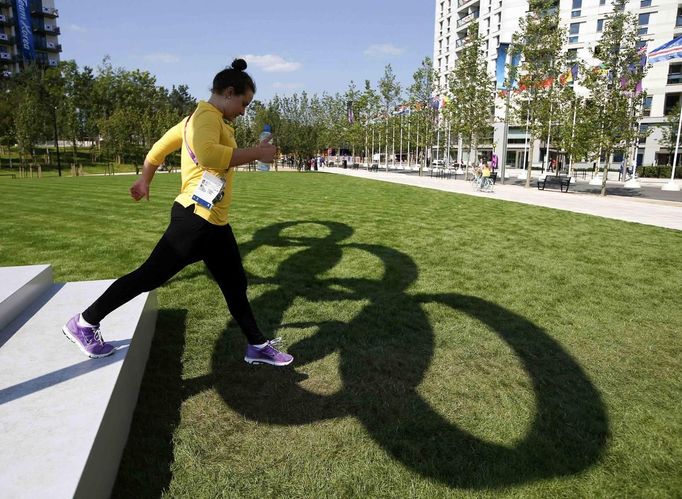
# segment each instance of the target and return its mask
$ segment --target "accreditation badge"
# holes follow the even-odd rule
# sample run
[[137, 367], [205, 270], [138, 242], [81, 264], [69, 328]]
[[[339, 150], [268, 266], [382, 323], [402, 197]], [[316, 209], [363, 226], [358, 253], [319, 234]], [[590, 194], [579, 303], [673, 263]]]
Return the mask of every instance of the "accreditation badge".
[[221, 200], [224, 195], [225, 180], [222, 178], [205, 171], [202, 176], [199, 183], [192, 196], [192, 200], [203, 207], [210, 210], [213, 206], [213, 204]]

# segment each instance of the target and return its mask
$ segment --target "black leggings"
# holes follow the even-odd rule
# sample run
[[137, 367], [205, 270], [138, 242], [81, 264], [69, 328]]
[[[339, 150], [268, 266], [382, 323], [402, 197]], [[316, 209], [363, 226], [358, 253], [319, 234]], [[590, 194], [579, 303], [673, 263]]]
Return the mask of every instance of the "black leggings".
[[149, 257], [139, 268], [115, 281], [83, 314], [83, 319], [92, 324], [99, 324], [101, 320], [111, 312], [140, 294], [154, 289], [162, 285], [187, 265], [203, 260], [224, 295], [230, 312], [246, 336], [249, 344], [261, 344], [267, 341], [257, 325], [246, 294], [247, 282], [236, 240], [229, 225], [220, 226], [212, 224], [194, 213], [194, 204], [186, 208], [176, 202], [172, 207], [170, 224]]

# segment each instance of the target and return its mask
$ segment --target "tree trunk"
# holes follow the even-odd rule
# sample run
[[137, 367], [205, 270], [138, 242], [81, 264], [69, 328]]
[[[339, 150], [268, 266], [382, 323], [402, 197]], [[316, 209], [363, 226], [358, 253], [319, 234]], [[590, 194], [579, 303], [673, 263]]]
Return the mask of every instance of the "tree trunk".
[[531, 175], [532, 171], [532, 162], [534, 146], [534, 137], [531, 132], [529, 140], [529, 144], [528, 153], [526, 157], [527, 163], [526, 170], [527, 172], [526, 177], [525, 188], [530, 188]]
[[607, 156], [607, 159], [604, 166], [602, 183], [601, 188], [601, 193], [600, 191], [601, 196], [606, 196], [606, 184], [608, 173], [610, 167], [611, 161], [611, 153], [609, 152]]
[[73, 159], [73, 163], [77, 163], [77, 143], [75, 138], [73, 139], [72, 140], [72, 147]]

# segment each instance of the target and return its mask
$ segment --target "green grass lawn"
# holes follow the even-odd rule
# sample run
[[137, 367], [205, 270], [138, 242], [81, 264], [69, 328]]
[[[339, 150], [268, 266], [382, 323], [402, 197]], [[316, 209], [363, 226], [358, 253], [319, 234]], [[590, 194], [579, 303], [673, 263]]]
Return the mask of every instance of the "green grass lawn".
[[[246, 365], [242, 359], [245, 341], [228, 314], [221, 294], [201, 263], [188, 267], [159, 290], [159, 314], [154, 342], [113, 496], [232, 497], [474, 497], [504, 495], [515, 497], [679, 497], [682, 490], [682, 332], [680, 232], [529, 206], [327, 174], [239, 173], [236, 177], [232, 222], [250, 279], [250, 298], [260, 324], [271, 335], [285, 337], [285, 349], [297, 357], [291, 369]], [[52, 263], [57, 281], [115, 278], [132, 270], [146, 258], [167, 224], [170, 206], [179, 188], [179, 175], [156, 175], [150, 202], [134, 203], [127, 195], [133, 176], [0, 180], [2, 216], [0, 243], [0, 265]]]

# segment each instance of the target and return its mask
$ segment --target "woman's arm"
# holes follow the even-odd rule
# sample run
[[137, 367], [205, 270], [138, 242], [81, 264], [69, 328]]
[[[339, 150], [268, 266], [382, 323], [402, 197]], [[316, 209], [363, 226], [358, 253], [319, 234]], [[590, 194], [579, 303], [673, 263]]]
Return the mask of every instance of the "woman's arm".
[[147, 160], [145, 160], [141, 177], [131, 186], [130, 193], [134, 200], [138, 201], [144, 197], [149, 201], [149, 186], [159, 165], [155, 165]]
[[149, 201], [149, 186], [159, 165], [163, 162], [168, 154], [178, 149], [182, 146], [182, 130], [184, 126], [184, 119], [165, 133], [162, 138], [156, 142], [146, 156], [141, 177], [131, 187], [129, 191], [134, 200], [138, 201], [144, 197]]
[[276, 147], [270, 143], [273, 137], [269, 137], [256, 146], [251, 148], [242, 148], [233, 150], [231, 159], [229, 163], [229, 167], [235, 167], [255, 161], [261, 161], [265, 163], [271, 163], [274, 159], [276, 151]]

